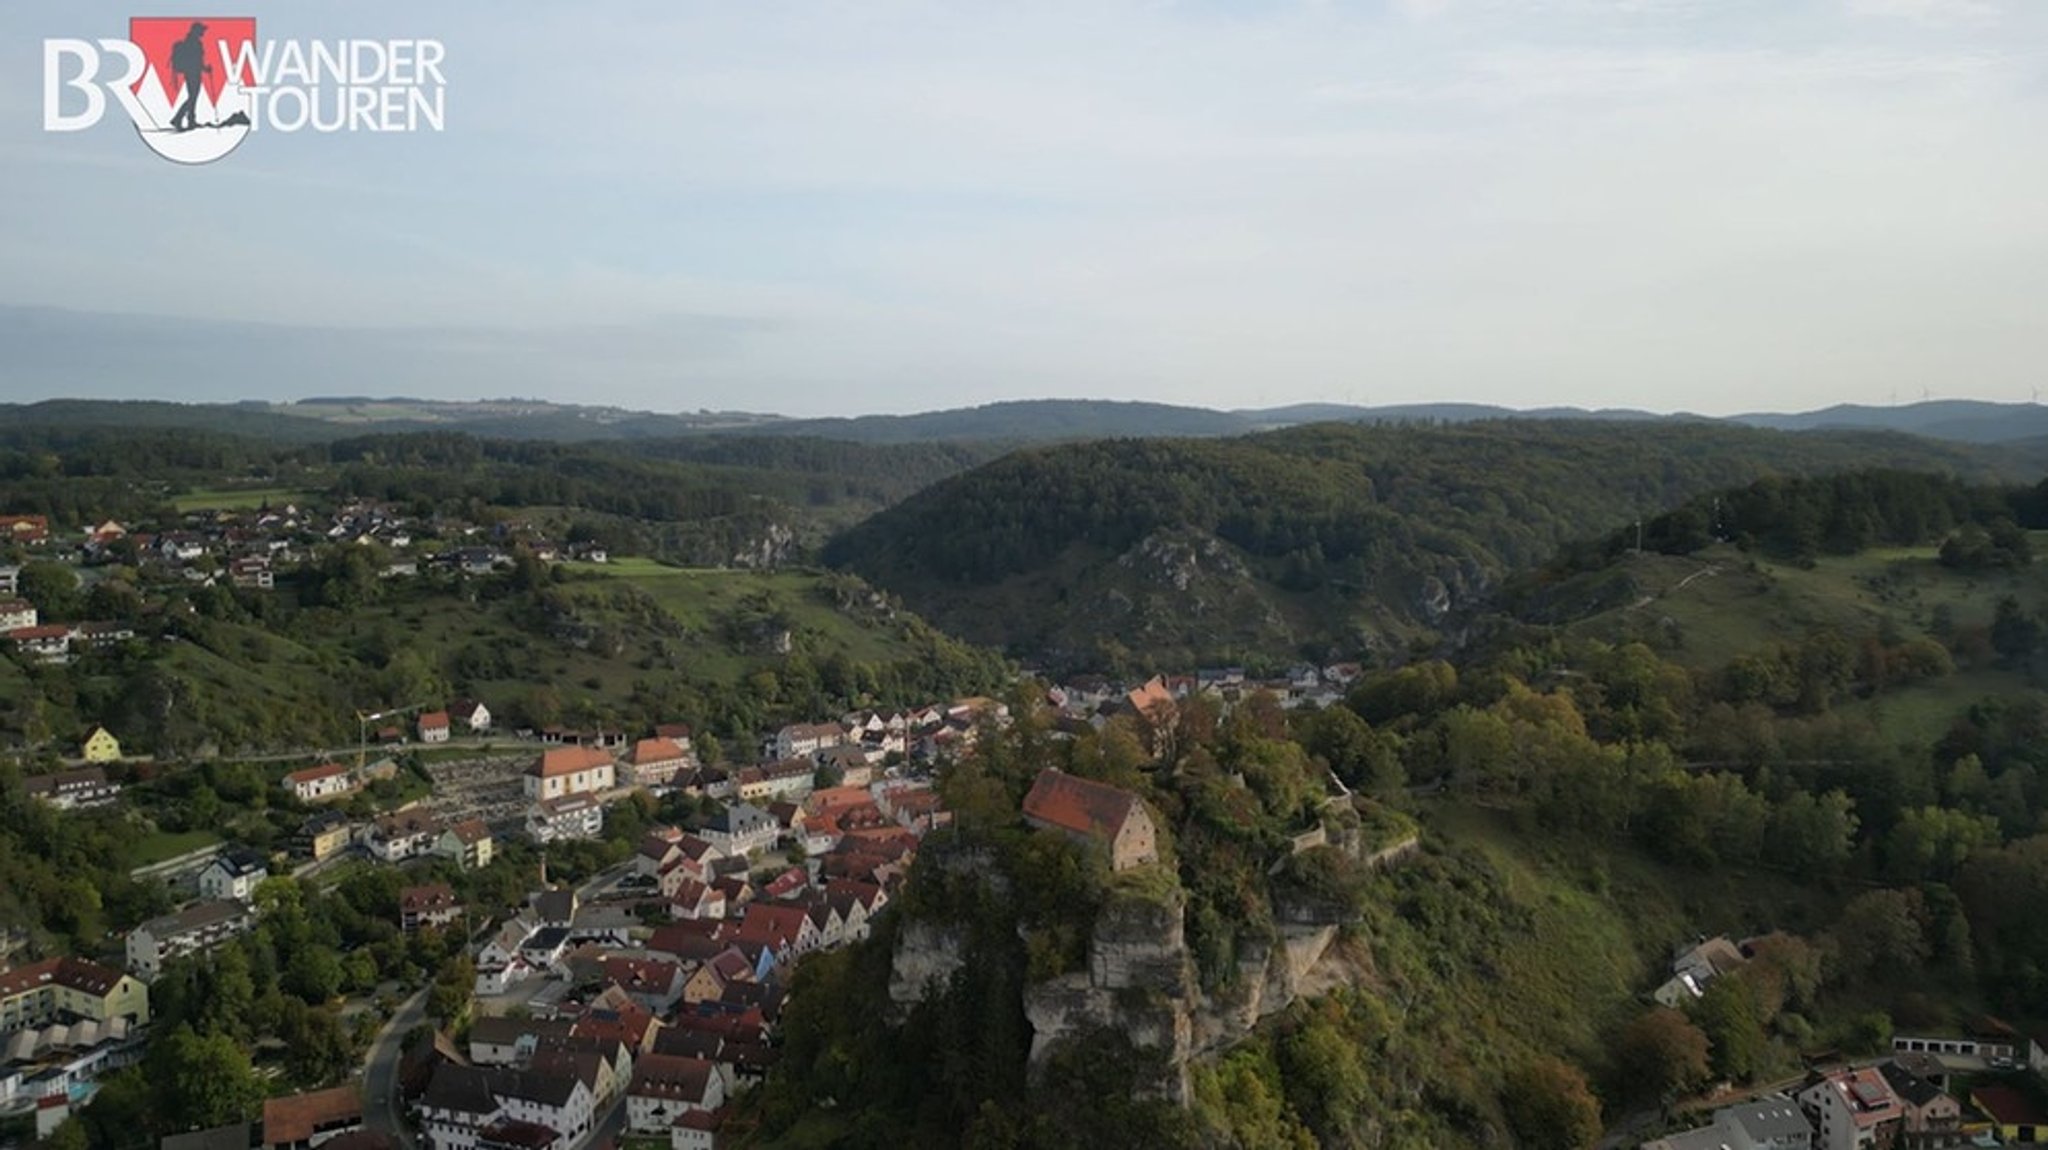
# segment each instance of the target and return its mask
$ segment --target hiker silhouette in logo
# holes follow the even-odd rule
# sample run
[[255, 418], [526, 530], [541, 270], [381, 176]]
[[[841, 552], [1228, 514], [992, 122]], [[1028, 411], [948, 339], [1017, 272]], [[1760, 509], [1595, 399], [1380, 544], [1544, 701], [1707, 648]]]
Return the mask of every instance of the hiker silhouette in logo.
[[174, 131], [183, 132], [198, 127], [196, 112], [204, 76], [213, 70], [205, 64], [204, 23], [194, 22], [185, 37], [173, 45], [171, 52], [170, 69], [174, 76], [181, 77], [185, 88], [184, 101], [172, 118], [170, 126]]

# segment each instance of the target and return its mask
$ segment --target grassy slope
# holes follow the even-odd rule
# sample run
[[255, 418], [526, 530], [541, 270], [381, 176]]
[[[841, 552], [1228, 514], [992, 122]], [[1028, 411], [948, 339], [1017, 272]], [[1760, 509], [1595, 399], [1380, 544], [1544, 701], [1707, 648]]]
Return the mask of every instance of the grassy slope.
[[[1728, 547], [1714, 547], [1691, 557], [1647, 555], [1626, 558], [1618, 568], [1634, 582], [1638, 593], [1631, 602], [1573, 623], [1573, 632], [1614, 640], [1642, 638], [1673, 659], [1702, 672], [1714, 672], [1738, 656], [1799, 638], [1816, 627], [1831, 626], [1856, 637], [1876, 634], [1887, 622], [1904, 638], [1929, 637], [1937, 607], [1947, 607], [1956, 627], [1988, 626], [1999, 598], [2010, 594], [2032, 612], [2048, 608], [2048, 571], [2038, 567], [2017, 571], [1963, 573], [1939, 565], [1933, 548], [1876, 549], [1853, 556], [1822, 558], [1809, 568], [1755, 558]], [[1843, 705], [1845, 712], [1869, 714], [1890, 737], [1924, 741], [1938, 735], [1958, 711], [1986, 695], [2019, 690], [2029, 685], [2024, 675], [1989, 667], [1964, 667], [1955, 675]], [[2048, 537], [2036, 532], [2036, 546], [2048, 545]]]
[[316, 498], [315, 493], [305, 489], [272, 486], [243, 488], [226, 487], [197, 490], [172, 497], [172, 503], [179, 512], [199, 510], [243, 510], [260, 508], [265, 506], [280, 507], [292, 503], [303, 504]]
[[[857, 661], [884, 661], [911, 657], [915, 652], [902, 637], [835, 608], [823, 576], [803, 570], [759, 571], [669, 567], [645, 559], [603, 564], [572, 564], [572, 569], [621, 580], [647, 593], [660, 607], [695, 635], [716, 635], [727, 618], [765, 595], [788, 620], [794, 633], [810, 640], [805, 646], [817, 657], [838, 653]], [[705, 678], [735, 677], [773, 661], [763, 655], [715, 649], [693, 651], [691, 663]]]
[[1518, 826], [1509, 814], [1446, 803], [1424, 811], [1425, 834], [1444, 852], [1473, 851], [1500, 877], [1505, 904], [1514, 907], [1495, 953], [1476, 963], [1444, 962], [1439, 953], [1456, 949], [1457, 926], [1422, 927], [1401, 917], [1378, 929], [1373, 940], [1383, 975], [1410, 980], [1423, 971], [1436, 988], [1423, 998], [1449, 1022], [1459, 1016], [1493, 1018], [1505, 1031], [1532, 1043], [1561, 1043], [1568, 1052], [1597, 1064], [1604, 1058], [1602, 1031], [1641, 1009], [1641, 996], [1662, 980], [1671, 947], [1702, 934], [1728, 933], [1738, 937], [1778, 929], [1812, 931], [1828, 921], [1839, 896], [1792, 876], [1769, 871], [1708, 873], [1656, 863], [1633, 852], [1577, 842], [1566, 844]]

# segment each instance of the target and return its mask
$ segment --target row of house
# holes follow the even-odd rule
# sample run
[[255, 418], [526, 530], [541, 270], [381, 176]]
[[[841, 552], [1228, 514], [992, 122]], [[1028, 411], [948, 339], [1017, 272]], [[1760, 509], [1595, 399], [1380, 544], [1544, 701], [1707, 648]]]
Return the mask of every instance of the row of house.
[[2034, 1144], [2048, 1141], [2048, 1119], [2033, 1094], [2005, 1083], [1982, 1083], [1967, 1091], [1968, 1106], [1945, 1087], [1950, 1072], [1939, 1060], [1924, 1054], [1902, 1053], [1876, 1065], [1840, 1066], [1814, 1072], [1792, 1095], [1779, 1094], [1717, 1110], [1708, 1125], [1642, 1142], [1642, 1150], [1868, 1150], [1898, 1147], [1919, 1150], [1954, 1147]]
[[131, 641], [136, 637], [133, 628], [123, 623], [108, 621], [82, 621], [70, 623], [47, 622], [0, 632], [0, 640], [23, 657], [46, 663], [67, 663], [81, 650], [103, 650]]
[[[731, 1096], [764, 1077], [774, 1058], [772, 1035], [791, 968], [806, 955], [865, 938], [914, 859], [919, 833], [882, 810], [885, 805], [914, 815], [929, 787], [877, 784], [817, 791], [770, 811], [737, 801], [704, 827], [651, 830], [635, 851], [633, 872], [595, 902], [584, 903], [570, 890], [536, 891], [523, 911], [500, 924], [477, 954], [478, 993], [485, 1000], [517, 990], [520, 1017], [480, 1017], [472, 1027], [465, 1056], [437, 1066], [419, 1104], [421, 1127], [431, 1148], [485, 1146], [492, 1126], [512, 1118], [529, 1123], [534, 1146], [567, 1145], [593, 1113], [623, 1102], [628, 1132], [695, 1149], [713, 1147]], [[801, 865], [755, 873], [750, 851], [779, 841], [798, 842], [812, 822], [833, 828], [830, 846]], [[451, 894], [420, 887], [406, 892], [413, 914], [450, 913]]]
[[108, 805], [117, 801], [122, 787], [110, 779], [104, 766], [88, 766], [68, 770], [25, 777], [22, 785], [27, 796], [60, 810], [83, 809]]

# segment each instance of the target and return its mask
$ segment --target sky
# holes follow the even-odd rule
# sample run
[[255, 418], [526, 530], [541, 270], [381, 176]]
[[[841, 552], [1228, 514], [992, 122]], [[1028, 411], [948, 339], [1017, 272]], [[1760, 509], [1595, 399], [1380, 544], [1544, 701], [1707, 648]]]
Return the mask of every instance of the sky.
[[225, 401], [339, 394], [535, 398], [663, 411], [745, 410], [809, 416], [918, 411], [1040, 396], [1136, 399], [1219, 407], [1452, 401], [1731, 413], [1938, 398], [2030, 399], [2048, 371], [2048, 4], [2038, 0], [839, 0], [758, 5], [689, 0], [245, 3], [260, 39], [439, 39], [446, 47], [446, 130], [408, 134], [257, 131], [220, 162], [185, 168], [152, 155], [118, 109], [84, 132], [44, 132], [44, 39], [124, 37], [129, 15], [189, 16], [195, 10], [70, 1], [0, 6], [0, 400], [76, 397]]

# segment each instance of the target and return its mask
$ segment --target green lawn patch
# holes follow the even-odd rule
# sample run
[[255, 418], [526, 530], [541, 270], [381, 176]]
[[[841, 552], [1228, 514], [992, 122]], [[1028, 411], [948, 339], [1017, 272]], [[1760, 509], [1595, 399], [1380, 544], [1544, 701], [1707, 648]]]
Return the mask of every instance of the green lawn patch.
[[194, 830], [175, 833], [158, 831], [145, 836], [136, 842], [133, 855], [134, 866], [150, 866], [208, 846], [216, 845], [222, 840], [217, 832], [210, 830]]
[[233, 488], [225, 487], [198, 490], [172, 497], [172, 504], [181, 512], [201, 510], [245, 510], [305, 503], [317, 497], [316, 493], [300, 488], [280, 487]]

